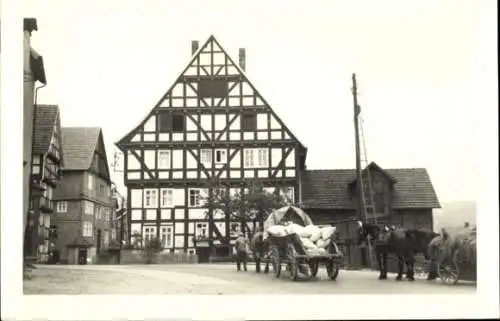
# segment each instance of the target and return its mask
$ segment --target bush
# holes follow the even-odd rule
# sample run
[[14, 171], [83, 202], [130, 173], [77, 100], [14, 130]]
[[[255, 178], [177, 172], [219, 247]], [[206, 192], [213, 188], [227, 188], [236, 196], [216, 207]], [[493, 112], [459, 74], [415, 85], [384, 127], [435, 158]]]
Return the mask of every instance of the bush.
[[146, 258], [146, 262], [147, 264], [151, 264], [156, 253], [161, 252], [162, 250], [162, 246], [161, 241], [157, 238], [151, 238], [145, 242], [144, 250], [144, 254]]

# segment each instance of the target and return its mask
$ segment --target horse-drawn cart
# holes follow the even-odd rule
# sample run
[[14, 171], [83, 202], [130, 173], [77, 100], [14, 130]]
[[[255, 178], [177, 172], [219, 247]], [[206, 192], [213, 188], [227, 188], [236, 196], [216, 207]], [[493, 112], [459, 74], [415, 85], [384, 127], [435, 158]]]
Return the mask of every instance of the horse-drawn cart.
[[475, 231], [469, 234], [466, 230], [458, 235], [447, 236], [444, 240], [442, 235], [437, 237], [434, 242], [434, 260], [433, 264], [440, 279], [447, 284], [456, 284], [459, 280], [466, 281], [471, 281], [475, 282], [477, 280], [476, 259], [476, 238]]
[[297, 280], [301, 271], [307, 275], [308, 273], [307, 269], [309, 268], [311, 277], [316, 277], [320, 265], [325, 265], [329, 279], [335, 280], [338, 276], [343, 255], [340, 251], [335, 242], [331, 240], [324, 253], [320, 253], [308, 251], [304, 248], [303, 244], [297, 234], [289, 234], [285, 236], [269, 236], [268, 240], [270, 243], [270, 258], [276, 277], [280, 277], [283, 266], [290, 274], [291, 278], [295, 281]]
[[[303, 227], [310, 226], [314, 226], [309, 216], [301, 209], [294, 206], [286, 206], [271, 213], [264, 223], [264, 230], [255, 234], [252, 238], [251, 245], [252, 252], [256, 265], [256, 272], [260, 273], [260, 264], [265, 263], [265, 273], [269, 272], [269, 265], [271, 264], [277, 278], [281, 275], [282, 268], [289, 271], [292, 279], [297, 280], [300, 274], [316, 276], [320, 265], [325, 266], [330, 279], [335, 280], [339, 273], [340, 266], [343, 260], [343, 255], [333, 240], [333, 234], [321, 236], [322, 242], [321, 248], [309, 242], [309, 249], [304, 244], [301, 237], [297, 232], [290, 231], [285, 233], [277, 233], [279, 234], [268, 233], [271, 227], [278, 226], [284, 228], [284, 225], [292, 223]], [[311, 244], [315, 247], [310, 249]], [[321, 231], [319, 227], [316, 228]]]

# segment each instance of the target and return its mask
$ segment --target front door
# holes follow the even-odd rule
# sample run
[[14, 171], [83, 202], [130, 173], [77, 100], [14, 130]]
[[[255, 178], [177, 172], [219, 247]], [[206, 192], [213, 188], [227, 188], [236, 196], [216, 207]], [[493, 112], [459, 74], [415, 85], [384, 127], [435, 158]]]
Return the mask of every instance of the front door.
[[198, 256], [198, 262], [201, 263], [208, 263], [209, 261], [210, 254], [211, 252], [210, 247], [197, 247], [196, 249], [196, 253]]
[[86, 265], [87, 263], [87, 249], [80, 248], [78, 251], [78, 264], [82, 265]]

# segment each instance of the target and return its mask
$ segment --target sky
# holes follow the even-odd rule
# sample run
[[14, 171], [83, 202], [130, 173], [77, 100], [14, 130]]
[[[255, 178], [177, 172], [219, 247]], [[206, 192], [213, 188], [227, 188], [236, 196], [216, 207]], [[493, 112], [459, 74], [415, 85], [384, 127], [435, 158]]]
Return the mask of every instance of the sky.
[[[141, 122], [179, 75], [191, 58], [191, 40], [198, 40], [202, 45], [212, 34], [235, 61], [238, 56], [238, 47], [246, 48], [246, 72], [249, 79], [289, 128], [308, 149], [307, 169], [353, 168], [355, 164], [351, 74], [357, 73], [359, 100], [362, 112], [368, 161], [374, 161], [384, 168], [426, 167], [441, 201], [476, 200], [479, 181], [477, 148], [479, 112], [474, 112], [483, 85], [485, 36], [493, 31], [484, 18], [487, 8], [484, 1], [457, 0], [449, 1], [286, 1], [199, 1], [87, 1], [24, 0], [23, 16], [37, 17], [39, 30], [33, 33], [32, 46], [43, 56], [48, 83], [47, 87], [39, 91], [38, 103], [59, 104], [63, 126], [102, 126], [109, 162], [117, 150], [114, 144]], [[112, 177], [124, 193], [122, 172], [112, 172]]]

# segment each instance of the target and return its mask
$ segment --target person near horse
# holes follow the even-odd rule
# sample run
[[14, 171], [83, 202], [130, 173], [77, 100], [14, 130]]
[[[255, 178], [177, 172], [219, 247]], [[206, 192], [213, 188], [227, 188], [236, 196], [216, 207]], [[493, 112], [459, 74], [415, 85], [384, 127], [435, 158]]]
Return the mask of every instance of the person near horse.
[[236, 254], [236, 258], [237, 270], [241, 272], [241, 266], [243, 263], [243, 267], [244, 271], [247, 271], [247, 260], [249, 248], [249, 242], [247, 238], [245, 237], [244, 233], [239, 233], [239, 235], [235, 242]]

